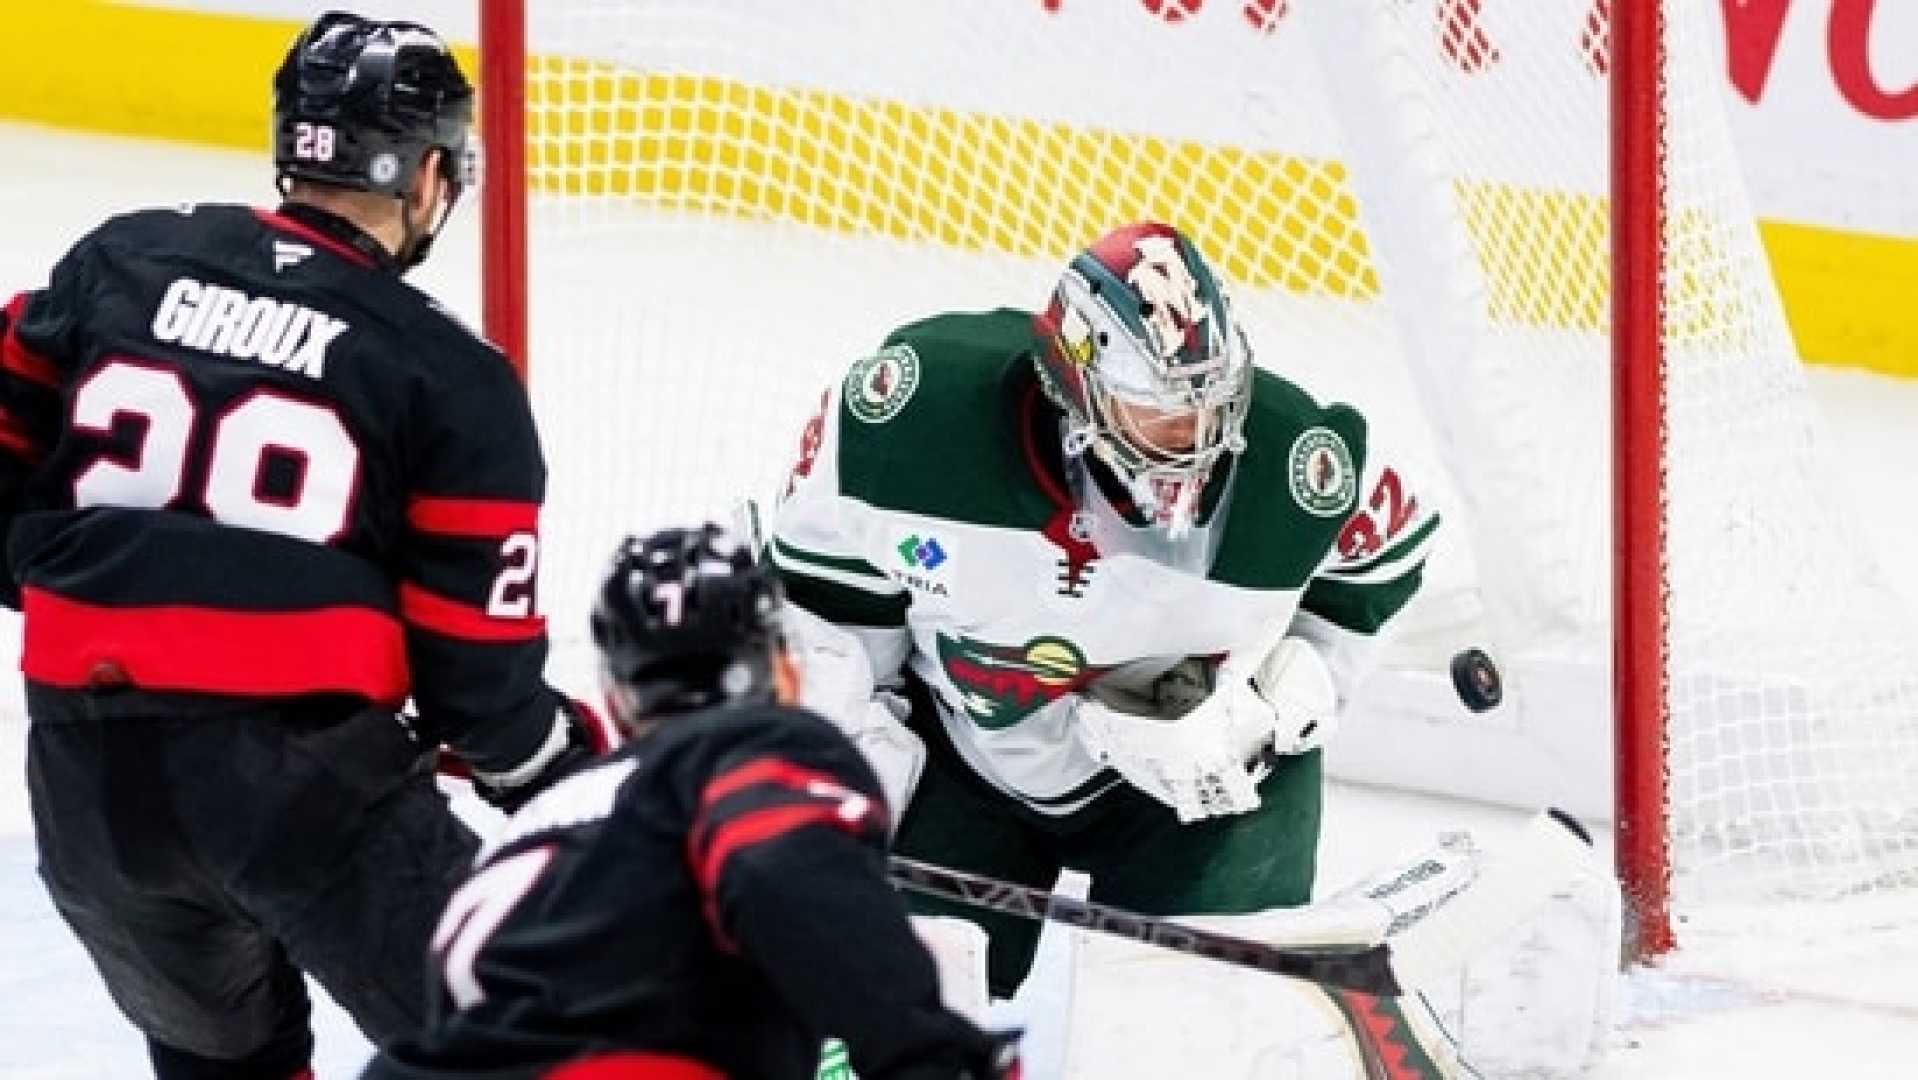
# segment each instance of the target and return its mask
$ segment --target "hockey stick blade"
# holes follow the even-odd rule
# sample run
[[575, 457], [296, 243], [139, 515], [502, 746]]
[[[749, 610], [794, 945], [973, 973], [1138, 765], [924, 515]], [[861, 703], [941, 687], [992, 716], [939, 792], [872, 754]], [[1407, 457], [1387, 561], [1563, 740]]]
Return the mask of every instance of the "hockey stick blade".
[[1054, 921], [1185, 953], [1333, 987], [1380, 996], [1397, 996], [1402, 992], [1387, 946], [1285, 948], [1069, 897], [894, 855], [889, 861], [890, 878], [898, 887], [929, 896], [1020, 917]]
[[1522, 828], [1498, 830], [1481, 840], [1467, 833], [1454, 834], [1406, 862], [1393, 865], [1310, 905], [1242, 914], [1192, 916], [1181, 920], [1213, 932], [1268, 942], [1285, 947], [1385, 943], [1391, 945], [1393, 970], [1401, 983], [1420, 987], [1460, 970], [1473, 957], [1515, 931], [1556, 894], [1594, 875], [1607, 876], [1596, 865], [1585, 829], [1563, 811], [1551, 810], [1535, 814]]

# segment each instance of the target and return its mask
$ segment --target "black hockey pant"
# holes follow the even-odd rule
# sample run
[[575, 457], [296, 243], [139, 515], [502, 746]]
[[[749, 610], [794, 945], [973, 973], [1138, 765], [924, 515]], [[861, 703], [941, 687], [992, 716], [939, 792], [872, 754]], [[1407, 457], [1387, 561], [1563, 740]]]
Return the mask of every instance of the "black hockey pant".
[[134, 690], [60, 691], [29, 683], [29, 781], [41, 876], [57, 908], [91, 955], [117, 1005], [147, 1037], [159, 1077], [202, 1080], [297, 1076], [313, 1049], [302, 970], [312, 974], [378, 1044], [414, 1030], [424, 1018], [427, 944], [445, 900], [469, 870], [476, 842], [436, 789], [427, 758], [409, 741], [390, 712], [343, 699], [249, 700], [150, 694]]

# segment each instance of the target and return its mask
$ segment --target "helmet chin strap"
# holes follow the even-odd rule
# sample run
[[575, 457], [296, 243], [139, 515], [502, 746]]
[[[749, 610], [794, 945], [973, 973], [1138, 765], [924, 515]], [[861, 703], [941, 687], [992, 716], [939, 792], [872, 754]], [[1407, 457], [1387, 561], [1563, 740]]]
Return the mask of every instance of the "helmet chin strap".
[[401, 198], [402, 239], [396, 260], [402, 272], [415, 268], [425, 261], [435, 241], [449, 219], [463, 189], [459, 184], [451, 184], [448, 196], [438, 214], [438, 218], [429, 229], [415, 228], [410, 212], [410, 194]]

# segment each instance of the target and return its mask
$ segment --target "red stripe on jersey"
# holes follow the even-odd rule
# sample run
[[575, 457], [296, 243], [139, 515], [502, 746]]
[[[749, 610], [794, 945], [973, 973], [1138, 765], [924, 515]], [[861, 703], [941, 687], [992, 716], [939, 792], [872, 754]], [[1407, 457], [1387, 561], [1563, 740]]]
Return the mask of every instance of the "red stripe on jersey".
[[518, 642], [536, 639], [545, 632], [545, 619], [541, 616], [511, 619], [496, 618], [477, 608], [437, 594], [409, 582], [400, 584], [399, 595], [401, 616], [406, 622], [448, 637], [484, 642]]
[[21, 377], [44, 386], [57, 388], [61, 382], [58, 370], [48, 359], [27, 347], [18, 337], [17, 326], [24, 317], [27, 295], [23, 293], [14, 296], [7, 305], [8, 327], [0, 336], [0, 367]]
[[[720, 875], [728, 859], [743, 849], [772, 840], [808, 825], [825, 824], [849, 833], [857, 833], [858, 819], [850, 820], [841, 812], [841, 805], [813, 802], [804, 804], [776, 806], [748, 812], [725, 822], [714, 829], [702, 852], [696, 849], [688, 852], [703, 895], [706, 916], [722, 948], [733, 949], [719, 918], [717, 892]], [[696, 838], [702, 831], [701, 822], [696, 822], [692, 834]]]
[[37, 464], [44, 456], [44, 451], [20, 423], [4, 409], [0, 409], [0, 446], [28, 462]]
[[397, 706], [408, 694], [410, 682], [400, 625], [389, 614], [368, 608], [343, 606], [291, 612], [232, 611], [184, 606], [110, 607], [86, 604], [31, 586], [23, 590], [24, 635], [21, 668], [28, 678], [59, 687], [81, 688], [101, 679], [121, 679], [147, 689], [254, 695], [344, 692]]
[[254, 208], [253, 212], [256, 218], [272, 229], [293, 234], [308, 242], [321, 247], [361, 267], [371, 267], [375, 264], [369, 256], [342, 242], [301, 223], [264, 209]]
[[699, 1061], [676, 1055], [641, 1052], [617, 1052], [608, 1054], [601, 1054], [567, 1063], [543, 1074], [542, 1080], [726, 1080], [725, 1074]]
[[[870, 830], [882, 838], [886, 832], [883, 802], [855, 790], [831, 775], [777, 758], [757, 758], [719, 775], [707, 783], [701, 794], [700, 810], [688, 835], [688, 858], [704, 895], [704, 913], [721, 947], [732, 948], [719, 918], [717, 884], [727, 860], [743, 848], [774, 839], [807, 825], [826, 824], [854, 836]], [[725, 820], [709, 830], [707, 822], [715, 805], [729, 796], [762, 784], [776, 785], [809, 801], [762, 807]]]
[[494, 538], [504, 538], [516, 533], [537, 532], [538, 503], [522, 501], [425, 497], [414, 497], [409, 503], [407, 511], [408, 522], [417, 531], [443, 535]]
[[1035, 444], [1033, 430], [1033, 412], [1038, 402], [1039, 386], [1029, 386], [1020, 406], [1020, 426], [1022, 452], [1031, 474], [1040, 487], [1043, 494], [1057, 507], [1070, 508], [1076, 505], [1075, 501], [1068, 495], [1061, 483], [1048, 469]]
[[569, 703], [579, 714], [579, 719], [587, 734], [595, 755], [602, 756], [610, 753], [624, 745], [627, 740], [625, 731], [609, 718], [616, 715], [609, 711], [603, 714], [583, 699], [569, 698]]
[[[806, 794], [816, 794], [829, 797], [858, 794], [841, 781], [825, 773], [775, 758], [760, 758], [715, 777], [705, 786], [701, 798], [701, 815], [727, 796], [758, 783], [772, 783]], [[826, 786], [822, 792], [808, 792], [814, 784]]]

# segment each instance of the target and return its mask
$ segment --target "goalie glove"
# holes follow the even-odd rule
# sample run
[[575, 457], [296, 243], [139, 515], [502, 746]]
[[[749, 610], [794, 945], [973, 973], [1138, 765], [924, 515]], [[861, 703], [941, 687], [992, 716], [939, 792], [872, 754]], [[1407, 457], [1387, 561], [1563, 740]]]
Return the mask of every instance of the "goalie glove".
[[593, 758], [609, 753], [624, 741], [616, 727], [582, 702], [561, 698], [553, 723], [546, 738], [532, 753], [511, 769], [495, 771], [470, 770], [474, 791], [481, 799], [510, 815], [551, 784]]
[[1322, 747], [1337, 726], [1338, 695], [1330, 669], [1316, 647], [1303, 638], [1282, 636], [1270, 650], [1249, 664], [1236, 654], [1227, 658], [1220, 666], [1213, 692], [1185, 715], [1188, 720], [1197, 718], [1231, 728], [1243, 740], [1246, 757], [1259, 757], [1268, 750], [1283, 755], [1297, 755]]
[[1188, 664], [1173, 667], [1153, 689], [1159, 706], [1176, 714], [1172, 719], [1135, 715], [1090, 698], [1082, 701], [1076, 714], [1081, 741], [1097, 761], [1114, 769], [1130, 783], [1172, 807], [1182, 823], [1255, 810], [1260, 803], [1256, 788], [1268, 770], [1260, 761], [1267, 753], [1298, 754], [1320, 747], [1336, 725], [1337, 692], [1329, 669], [1315, 647], [1301, 638], [1284, 637], [1251, 663], [1235, 653], [1220, 665], [1210, 693], [1199, 696], [1203, 681], [1194, 679]]
[[[1080, 740], [1094, 759], [1118, 772], [1126, 781], [1172, 808], [1182, 824], [1255, 810], [1261, 803], [1256, 787], [1265, 769], [1249, 763], [1247, 732], [1235, 728], [1232, 714], [1224, 710], [1195, 711], [1174, 719], [1127, 714], [1091, 698], [1081, 698], [1074, 717]], [[1269, 734], [1269, 724], [1260, 729]]]

